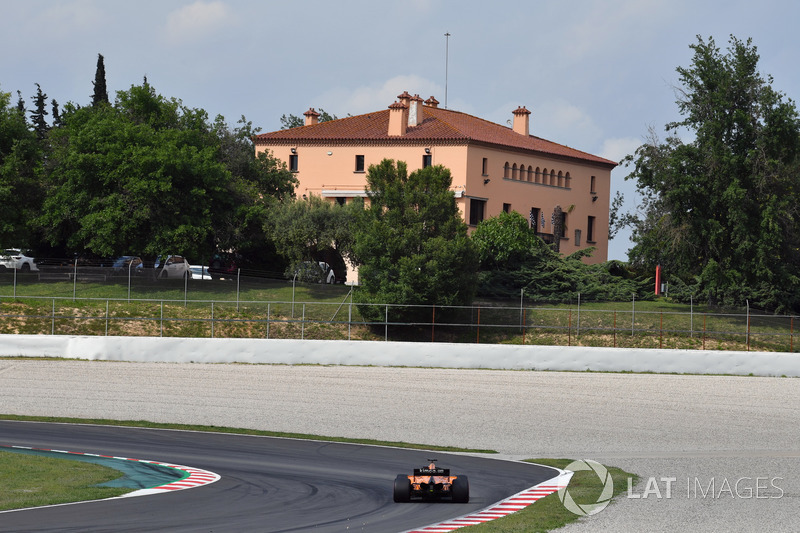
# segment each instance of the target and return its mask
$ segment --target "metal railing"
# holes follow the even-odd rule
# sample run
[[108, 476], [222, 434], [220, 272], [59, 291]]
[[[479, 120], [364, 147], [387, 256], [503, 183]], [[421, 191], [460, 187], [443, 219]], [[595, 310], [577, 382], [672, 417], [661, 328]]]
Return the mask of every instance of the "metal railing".
[[16, 333], [58, 335], [93, 335], [328, 339], [477, 343], [499, 343], [547, 345], [778, 351], [795, 352], [794, 316], [744, 313], [671, 312], [638, 310], [634, 300], [628, 309], [598, 309], [580, 303], [566, 307], [507, 306], [486, 304], [467, 306], [416, 306], [385, 304], [360, 304], [353, 301], [352, 290], [336, 302], [304, 301], [247, 301], [239, 299], [237, 283], [237, 300], [191, 299], [105, 298], [66, 296], [0, 296], [0, 333]]

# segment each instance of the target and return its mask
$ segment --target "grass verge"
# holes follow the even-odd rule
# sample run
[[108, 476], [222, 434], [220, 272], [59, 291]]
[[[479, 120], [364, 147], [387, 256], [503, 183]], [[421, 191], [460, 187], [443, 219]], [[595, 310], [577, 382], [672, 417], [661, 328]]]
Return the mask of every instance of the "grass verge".
[[[551, 531], [582, 518], [567, 510], [561, 502], [556, 492], [523, 509], [505, 517], [480, 525], [467, 527], [460, 530], [465, 532], [496, 533], [542, 533]], [[570, 495], [577, 504], [589, 504], [597, 502], [603, 488], [603, 483], [593, 471], [576, 471], [573, 476], [568, 487]], [[615, 467], [607, 467], [609, 473], [612, 477], [614, 487], [613, 496], [615, 497], [627, 488], [627, 481], [630, 477], [634, 485], [639, 477]], [[527, 460], [531, 462], [563, 469], [573, 461], [572, 459], [551, 459], [542, 458]]]
[[108, 498], [120, 495], [132, 491], [127, 488], [98, 487], [94, 485], [117, 479], [122, 475], [120, 471], [99, 465], [71, 460], [28, 455], [5, 451], [0, 452], [0, 510], [17, 509]]
[[[105, 425], [243, 434], [388, 446], [418, 449], [471, 453], [498, 453], [492, 450], [487, 450], [427, 445], [402, 442], [357, 439], [212, 426], [155, 423], [144, 421], [131, 421], [25, 416], [0, 414], [0, 420], [11, 420]], [[71, 483], [60, 491], [60, 497], [68, 495], [70, 499], [44, 501], [40, 494], [38, 475], [36, 479], [28, 473], [39, 469], [36, 465], [17, 468], [5, 467], [4, 455], [19, 455], [7, 452], [0, 452], [0, 486], [17, 487], [7, 492], [19, 502], [15, 507], [4, 507], [6, 491], [0, 492], [0, 509], [18, 508], [112, 497], [128, 491], [125, 489], [112, 489], [87, 486], [119, 477], [119, 472], [111, 470], [111, 477], [95, 481]], [[578, 519], [578, 515], [573, 514], [562, 505], [558, 495], [554, 493], [538, 501], [533, 505], [500, 519], [480, 525], [463, 528], [464, 531], [487, 533], [535, 533], [552, 531]], [[604, 485], [592, 471], [577, 471], [573, 476], [569, 486], [569, 493], [577, 504], [597, 502]], [[614, 486], [614, 497], [626, 489], [628, 477], [634, 485], [639, 477], [615, 467], [608, 467]], [[54, 464], [45, 466], [49, 474], [46, 478], [52, 483], [58, 484], [73, 477], [64, 464]], [[32, 463], [43, 461], [60, 463], [75, 463], [83, 467], [94, 467], [105, 470], [110, 470], [103, 467], [61, 459], [52, 459], [20, 455], [24, 459]], [[530, 462], [564, 469], [573, 459], [542, 459], [528, 459]]]

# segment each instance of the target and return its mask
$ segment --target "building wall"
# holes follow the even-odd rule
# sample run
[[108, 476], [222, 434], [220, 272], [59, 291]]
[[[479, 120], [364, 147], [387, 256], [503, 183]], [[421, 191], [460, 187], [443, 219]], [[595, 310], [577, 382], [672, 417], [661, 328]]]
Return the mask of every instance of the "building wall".
[[[294, 147], [298, 160], [297, 176], [300, 183], [296, 192], [298, 198], [311, 195], [350, 198], [364, 195], [368, 167], [386, 158], [405, 161], [410, 173], [422, 167], [426, 147], [430, 149], [431, 165], [440, 164], [450, 169], [453, 178], [452, 187], [456, 193], [458, 206], [465, 220], [470, 222], [470, 204], [472, 199], [485, 200], [484, 219], [498, 215], [506, 204], [527, 218], [532, 207], [540, 209], [545, 219], [544, 229], [540, 227], [541, 214], [537, 221], [537, 232], [552, 234], [551, 214], [558, 204], [566, 214], [566, 235], [560, 242], [560, 251], [566, 255], [593, 245], [596, 249], [588, 263], [607, 261], [610, 190], [610, 170], [571, 160], [550, 158], [487, 146], [467, 145], [356, 146], [339, 144], [299, 144], [266, 146], [274, 156], [288, 164]], [[532, 175], [506, 177], [505, 164], [534, 170]], [[562, 176], [560, 182], [544, 184], [541, 173], [546, 169]], [[589, 216], [595, 217], [593, 242], [587, 242]], [[356, 172], [356, 155], [364, 155], [364, 172]], [[580, 230], [580, 242], [576, 243], [575, 230]], [[595, 177], [595, 191], [591, 190], [591, 176]], [[487, 161], [486, 174], [482, 171], [484, 157]], [[540, 171], [538, 182], [535, 173], [537, 167]], [[257, 149], [261, 151], [266, 147], [260, 144]]]

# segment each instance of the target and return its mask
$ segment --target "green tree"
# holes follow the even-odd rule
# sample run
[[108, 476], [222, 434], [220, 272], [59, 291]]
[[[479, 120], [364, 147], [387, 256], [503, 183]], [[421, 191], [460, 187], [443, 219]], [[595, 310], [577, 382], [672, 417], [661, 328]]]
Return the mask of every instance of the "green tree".
[[[476, 253], [467, 233], [467, 228], [460, 215], [450, 186], [452, 181], [450, 171], [440, 165], [427, 167], [408, 174], [406, 163], [388, 159], [369, 167], [367, 175], [367, 188], [371, 206], [361, 214], [354, 241], [354, 257], [359, 267], [359, 281], [361, 285], [355, 297], [360, 303], [387, 303], [409, 305], [466, 305], [471, 303], [474, 293], [478, 262]], [[382, 319], [384, 312], [365, 307], [361, 311], [373, 319]], [[406, 308], [403, 318], [413, 318], [419, 311], [413, 308]]]
[[109, 104], [109, 99], [106, 81], [106, 77], [104, 63], [104, 59], [102, 54], [98, 54], [98, 57], [96, 69], [95, 79], [93, 83], [94, 89], [92, 99], [92, 106], [96, 106], [102, 103]]
[[16, 246], [31, 246], [34, 240], [29, 221], [40, 209], [43, 191], [39, 179], [42, 160], [41, 148], [34, 132], [29, 127], [25, 119], [24, 111], [11, 104], [11, 94], [0, 91], [0, 248]]
[[37, 93], [33, 98], [34, 104], [34, 109], [30, 115], [32, 123], [38, 139], [42, 141], [50, 128], [45, 118], [45, 116], [49, 114], [46, 108], [47, 95], [43, 93], [42, 89], [38, 83], [36, 83]]
[[[281, 130], [290, 129], [296, 127], [302, 126], [306, 123], [302, 117], [291, 114], [287, 115], [285, 114], [280, 117]], [[335, 115], [327, 113], [324, 109], [320, 108], [319, 113], [320, 113], [319, 122], [325, 122], [339, 118]]]
[[277, 249], [289, 262], [289, 270], [293, 272], [302, 261], [324, 261], [340, 272], [346, 268], [344, 261], [351, 260], [355, 225], [359, 214], [363, 213], [363, 201], [355, 201], [343, 206], [311, 194], [307, 199], [284, 202], [273, 207], [268, 218], [270, 233]]
[[[764, 78], [757, 70], [759, 56], [750, 39], [744, 42], [731, 36], [727, 53], [722, 53], [711, 39], [698, 38], [691, 66], [677, 68], [681, 83], [677, 104], [683, 120], [667, 125], [668, 137], [663, 143], [654, 135], [626, 161], [634, 167], [627, 179], [636, 179], [639, 192], [645, 197], [645, 210], [635, 218], [631, 259], [636, 266], [649, 269], [660, 263], [668, 273], [694, 285], [695, 294], [707, 298], [710, 303], [744, 304], [744, 300], [777, 310], [800, 309], [800, 185], [797, 154], [800, 147], [800, 125], [794, 103], [772, 88], [772, 78]], [[678, 132], [688, 130], [690, 142], [682, 141]]]
[[69, 104], [62, 116], [63, 126], [51, 131], [52, 150], [48, 157], [47, 195], [38, 223], [50, 244], [71, 251], [87, 251], [103, 256], [133, 253], [149, 258], [164, 253], [178, 253], [192, 257], [203, 257], [217, 216], [233, 206], [229, 191], [232, 175], [218, 159], [218, 142], [205, 121], [204, 111], [181, 108], [179, 101], [163, 99], [149, 86], [141, 86], [119, 93], [118, 104], [77, 109]]

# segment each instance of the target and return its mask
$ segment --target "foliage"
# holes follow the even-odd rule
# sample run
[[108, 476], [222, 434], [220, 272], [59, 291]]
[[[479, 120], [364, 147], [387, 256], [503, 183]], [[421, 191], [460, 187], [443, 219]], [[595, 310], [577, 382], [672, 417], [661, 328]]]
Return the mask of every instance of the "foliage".
[[39, 211], [41, 203], [41, 190], [37, 182], [42, 160], [42, 152], [35, 133], [28, 125], [25, 119], [24, 109], [11, 105], [11, 94], [0, 91], [0, 248], [9, 247], [28, 247], [33, 239], [28, 221]]
[[45, 119], [45, 116], [49, 114], [46, 108], [47, 95], [43, 93], [41, 87], [37, 82], [37, 93], [35, 97], [33, 97], [35, 107], [30, 116], [34, 129], [39, 140], [43, 140], [50, 128]]
[[[296, 127], [302, 126], [306, 123], [302, 117], [291, 114], [287, 115], [285, 114], [280, 117], [281, 130], [290, 129]], [[319, 123], [337, 119], [339, 118], [335, 115], [327, 113], [324, 109], [320, 108], [319, 111]]]
[[[390, 303], [408, 305], [467, 305], [472, 301], [478, 263], [477, 256], [455, 202], [454, 194], [450, 189], [452, 178], [449, 170], [440, 165], [427, 167], [408, 174], [406, 162], [385, 159], [377, 165], [370, 165], [367, 175], [367, 184], [370, 206], [361, 213], [355, 236], [354, 258], [359, 267], [360, 290], [356, 291], [356, 300], [363, 303]], [[415, 314], [414, 307], [396, 311], [411, 320]], [[383, 319], [372, 315], [375, 308], [364, 307], [361, 312], [372, 319]]]
[[521, 290], [526, 298], [536, 301], [571, 301], [579, 292], [584, 299], [599, 300], [625, 300], [635, 293], [638, 298], [652, 297], [647, 285], [633, 279], [620, 263], [613, 262], [597, 265], [586, 265], [581, 258], [590, 254], [591, 249], [579, 251], [563, 258], [552, 248], [547, 245], [529, 228], [527, 220], [517, 212], [507, 213], [503, 212], [480, 223], [471, 236], [480, 258], [478, 296], [495, 298], [508, 298], [519, 297]]
[[48, 192], [38, 223], [49, 244], [77, 252], [87, 251], [102, 256], [112, 256], [132, 253], [146, 258], [168, 253], [177, 253], [196, 258], [209, 256], [217, 245], [229, 245], [241, 237], [257, 239], [262, 225], [257, 219], [267, 210], [265, 205], [273, 196], [290, 194], [291, 175], [268, 156], [256, 160], [251, 144], [249, 122], [231, 133], [220, 117], [212, 127], [204, 110], [185, 108], [179, 100], [162, 98], [146, 81], [143, 85], [118, 92], [115, 104], [80, 108], [68, 104], [61, 118], [63, 125], [51, 132], [46, 181]]
[[299, 263], [307, 261], [317, 262], [324, 261], [340, 272], [345, 269], [344, 259], [350, 259], [351, 264], [354, 226], [359, 213], [363, 211], [363, 201], [355, 201], [343, 206], [311, 194], [307, 199], [283, 202], [274, 206], [267, 218], [269, 232], [279, 253], [289, 261], [293, 272]]
[[[746, 300], [766, 308], [781, 310], [800, 308], [800, 182], [797, 178], [800, 125], [794, 103], [772, 88], [772, 78], [764, 79], [757, 70], [759, 55], [749, 39], [745, 43], [731, 36], [728, 52], [722, 53], [711, 38], [706, 41], [698, 37], [691, 66], [677, 68], [682, 85], [677, 103], [683, 120], [667, 125], [668, 138], [662, 143], [654, 133], [626, 162], [634, 167], [627, 179], [637, 179], [637, 188], [644, 198], [643, 210], [633, 218], [633, 248], [630, 259], [635, 267], [650, 271], [659, 263], [670, 277], [676, 277], [693, 286], [693, 295], [707, 299], [709, 303], [742, 304]], [[688, 130], [691, 141], [685, 142], [679, 136], [679, 129]]]
[[109, 104], [109, 98], [107, 88], [104, 63], [104, 59], [102, 55], [98, 54], [95, 78], [94, 83], [93, 81], [94, 90], [92, 98], [92, 106], [96, 106], [102, 103]]

